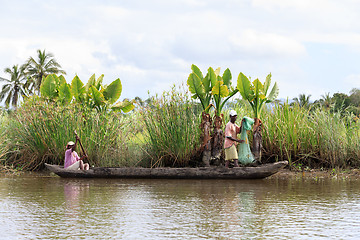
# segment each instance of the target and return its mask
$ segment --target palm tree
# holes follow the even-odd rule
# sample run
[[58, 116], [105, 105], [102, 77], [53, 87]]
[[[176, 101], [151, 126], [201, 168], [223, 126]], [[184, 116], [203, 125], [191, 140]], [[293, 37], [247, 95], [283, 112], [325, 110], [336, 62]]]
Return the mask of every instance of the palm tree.
[[26, 81], [26, 77], [24, 71], [25, 67], [24, 65], [20, 67], [18, 65], [14, 65], [11, 70], [10, 68], [5, 68], [4, 72], [10, 74], [10, 80], [4, 78], [0, 78], [0, 80], [6, 82], [6, 84], [4, 84], [0, 93], [0, 102], [4, 100], [5, 98], [5, 103], [8, 108], [10, 104], [16, 109], [19, 99], [26, 96], [26, 91], [24, 87], [24, 85]]
[[306, 96], [305, 94], [299, 94], [299, 95], [298, 99], [297, 97], [293, 98], [294, 102], [298, 104], [299, 104], [300, 107], [303, 107], [308, 108], [310, 105], [310, 99], [311, 95]]
[[324, 95], [321, 95], [321, 99], [320, 100], [323, 107], [324, 105], [325, 109], [329, 109], [330, 109], [330, 108], [333, 103], [332, 97], [331, 97], [329, 92]]
[[30, 90], [29, 91], [33, 92], [34, 90], [38, 92], [40, 91], [40, 86], [43, 79], [45, 77], [50, 74], [60, 74], [58, 73], [66, 74], [66, 72], [65, 71], [60, 69], [61, 65], [55, 60], [54, 55], [50, 53], [46, 53], [45, 50], [41, 51], [42, 50], [37, 50], [37, 60], [32, 57], [29, 58], [26, 64], [26, 73], [28, 77], [29, 77], [25, 87], [26, 87]]

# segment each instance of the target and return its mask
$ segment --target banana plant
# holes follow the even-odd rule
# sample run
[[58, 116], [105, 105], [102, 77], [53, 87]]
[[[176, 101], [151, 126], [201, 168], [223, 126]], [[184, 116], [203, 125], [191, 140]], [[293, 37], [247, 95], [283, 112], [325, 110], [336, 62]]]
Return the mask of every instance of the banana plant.
[[80, 80], [78, 76], [75, 76], [71, 82], [71, 85], [67, 83], [63, 76], [57, 76], [54, 74], [49, 74], [43, 81], [40, 88], [41, 96], [46, 99], [63, 103], [69, 103], [73, 101], [80, 103], [90, 108], [94, 108], [99, 111], [105, 111], [110, 108], [115, 111], [122, 111], [126, 113], [134, 109], [134, 100], [125, 100], [122, 102], [117, 102], [122, 93], [122, 87], [120, 79], [117, 79], [107, 86], [102, 84], [104, 75], [102, 75], [97, 79], [95, 78], [95, 74], [91, 76], [86, 85]]
[[70, 86], [62, 75], [58, 76], [55, 74], [50, 74], [45, 78], [44, 78], [40, 86], [40, 93], [43, 98], [54, 101], [55, 100], [61, 103], [65, 104], [71, 102], [72, 98], [71, 88]]
[[209, 68], [206, 76], [204, 78], [200, 69], [195, 65], [193, 63], [191, 67], [192, 71], [189, 76], [187, 82], [188, 87], [189, 85], [189, 91], [193, 94], [192, 98], [200, 100], [201, 105], [203, 109], [200, 127], [202, 134], [201, 139], [203, 151], [202, 161], [205, 166], [210, 166], [211, 152], [211, 127], [212, 119], [209, 112], [210, 112], [212, 95], [211, 92], [212, 87], [211, 82], [211, 74], [212, 72], [210, 68]]
[[191, 67], [192, 71], [189, 76], [187, 82], [189, 89], [192, 94], [192, 98], [196, 99], [200, 99], [201, 105], [205, 113], [209, 113], [211, 106], [210, 102], [212, 97], [211, 92], [212, 87], [211, 82], [211, 72], [210, 67], [207, 74], [204, 78], [201, 70], [195, 65], [193, 63]]
[[211, 67], [210, 73], [211, 81], [213, 86], [212, 90], [213, 100], [215, 108], [215, 112], [212, 137], [213, 141], [212, 152], [212, 158], [220, 160], [224, 142], [224, 133], [222, 128], [223, 126], [223, 119], [222, 110], [226, 102], [233, 96], [238, 92], [238, 89], [233, 87], [231, 83], [232, 76], [230, 70], [226, 69], [221, 78], [220, 73], [220, 68], [217, 68], [214, 72]]
[[213, 72], [213, 74], [211, 74], [212, 78], [211, 79], [213, 87], [211, 92], [213, 96], [214, 100], [215, 110], [216, 110], [215, 114], [218, 116], [221, 116], [221, 113], [224, 106], [226, 102], [238, 92], [238, 89], [233, 87], [231, 83], [232, 76], [230, 70], [227, 68], [224, 72], [222, 78], [219, 74], [220, 72], [220, 68], [219, 68], [214, 71], [211, 69]]
[[[238, 92], [238, 89], [231, 87], [231, 73], [229, 69], [224, 70], [223, 76], [220, 76], [220, 67], [214, 71], [210, 66], [205, 77], [197, 66], [193, 64], [191, 67], [192, 71], [189, 76], [187, 82], [190, 91], [193, 95], [193, 99], [199, 99], [203, 108], [202, 121], [200, 126], [203, 133], [203, 144], [204, 148], [203, 155], [203, 163], [208, 166], [211, 158], [216, 159], [220, 159], [223, 144], [222, 119], [221, 113], [225, 103], [228, 100]], [[215, 112], [214, 121], [209, 112], [212, 106], [215, 108]], [[213, 129], [211, 137], [210, 133], [211, 129]], [[213, 121], [214, 123], [211, 127]]]
[[266, 103], [270, 103], [274, 101], [277, 97], [279, 93], [279, 89], [276, 81], [268, 95], [271, 83], [271, 73], [267, 75], [265, 82], [261, 83], [259, 79], [255, 79], [252, 83], [241, 71], [237, 81], [237, 87], [243, 99], [248, 101], [252, 108], [254, 113], [255, 123], [253, 129], [253, 152], [255, 157], [259, 160], [261, 159], [261, 154], [262, 138], [261, 131], [262, 123], [260, 119], [262, 111]]

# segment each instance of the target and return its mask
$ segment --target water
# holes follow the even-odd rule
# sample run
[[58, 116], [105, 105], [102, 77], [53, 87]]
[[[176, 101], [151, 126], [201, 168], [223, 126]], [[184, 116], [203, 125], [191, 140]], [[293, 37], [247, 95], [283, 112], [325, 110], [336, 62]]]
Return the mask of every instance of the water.
[[273, 177], [261, 180], [145, 180], [123, 179], [63, 179], [55, 176], [31, 174], [18, 176], [0, 178], [0, 239], [360, 239], [360, 180], [305, 178], [291, 178], [285, 179]]

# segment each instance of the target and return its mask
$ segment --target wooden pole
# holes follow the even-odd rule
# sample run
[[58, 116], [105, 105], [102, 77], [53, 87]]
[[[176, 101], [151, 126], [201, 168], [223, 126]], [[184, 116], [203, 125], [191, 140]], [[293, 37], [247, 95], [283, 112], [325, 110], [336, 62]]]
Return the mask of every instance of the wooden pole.
[[75, 134], [78, 138], [79, 143], [83, 153], [84, 154], [87, 159], [88, 157], [84, 149], [80, 139], [77, 134], [76, 129], [74, 132]]

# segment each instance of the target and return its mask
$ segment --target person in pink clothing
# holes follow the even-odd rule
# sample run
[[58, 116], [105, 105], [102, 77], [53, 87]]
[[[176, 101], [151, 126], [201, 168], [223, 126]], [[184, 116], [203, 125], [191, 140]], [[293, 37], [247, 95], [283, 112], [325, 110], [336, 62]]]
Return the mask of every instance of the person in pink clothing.
[[89, 170], [89, 165], [88, 163], [84, 163], [83, 160], [86, 156], [87, 157], [86, 155], [80, 158], [75, 150], [77, 142], [78, 142], [78, 136], [76, 136], [76, 141], [75, 143], [71, 141], [67, 143], [66, 148], [65, 155], [64, 168], [72, 170], [79, 170], [77, 169], [85, 170]]
[[226, 124], [225, 131], [225, 139], [224, 143], [225, 157], [225, 167], [229, 168], [230, 161], [234, 161], [234, 167], [239, 167], [238, 162], [238, 158], [237, 143], [241, 143], [245, 141], [237, 138], [237, 133], [238, 135], [241, 131], [241, 127], [235, 124], [237, 118], [237, 114], [236, 111], [232, 110], [230, 112], [230, 121]]

